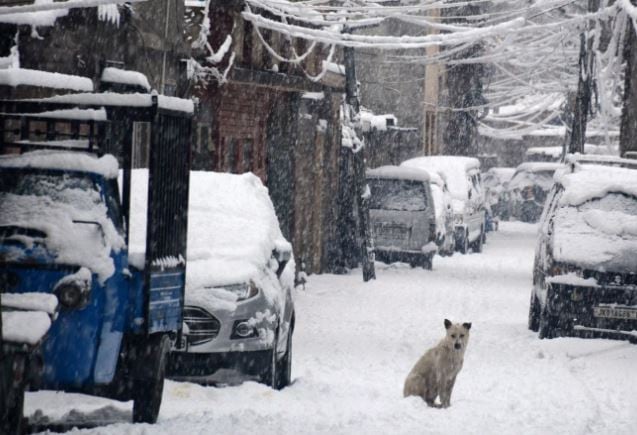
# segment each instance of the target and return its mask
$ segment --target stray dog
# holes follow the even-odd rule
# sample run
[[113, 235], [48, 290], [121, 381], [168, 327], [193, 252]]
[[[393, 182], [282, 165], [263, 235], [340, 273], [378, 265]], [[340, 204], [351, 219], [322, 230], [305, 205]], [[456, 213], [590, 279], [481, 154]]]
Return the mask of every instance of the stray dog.
[[[471, 323], [454, 324], [445, 318], [446, 336], [440, 341], [438, 345], [430, 349], [421, 357], [407, 376], [404, 387], [404, 397], [413, 396], [420, 396], [429, 406], [446, 408], [450, 406], [450, 399], [457, 375], [462, 368], [465, 350], [468, 342]], [[440, 406], [435, 403], [436, 397], [440, 397]]]

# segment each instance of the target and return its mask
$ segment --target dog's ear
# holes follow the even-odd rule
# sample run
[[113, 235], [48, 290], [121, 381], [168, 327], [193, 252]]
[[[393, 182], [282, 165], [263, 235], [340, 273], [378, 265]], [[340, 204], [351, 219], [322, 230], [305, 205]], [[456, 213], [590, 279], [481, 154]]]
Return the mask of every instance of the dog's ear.
[[470, 330], [472, 324], [470, 323], [463, 323], [462, 325], [466, 330]]
[[444, 319], [444, 323], [445, 329], [449, 329], [452, 325], [452, 322], [450, 320], [446, 319]]

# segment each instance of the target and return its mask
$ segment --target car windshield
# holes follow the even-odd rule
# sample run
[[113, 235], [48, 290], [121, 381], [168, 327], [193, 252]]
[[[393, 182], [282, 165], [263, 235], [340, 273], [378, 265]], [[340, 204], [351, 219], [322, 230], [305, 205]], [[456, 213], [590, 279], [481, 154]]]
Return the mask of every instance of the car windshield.
[[0, 176], [0, 213], [12, 202], [7, 200], [9, 195], [26, 196], [47, 197], [55, 202], [59, 202], [79, 208], [90, 208], [102, 202], [96, 184], [88, 175], [63, 173], [22, 171], [18, 174], [14, 171], [1, 171]]
[[557, 260], [579, 264], [595, 263], [604, 265], [608, 270], [620, 271], [628, 269], [634, 265], [634, 253], [637, 248], [637, 198], [619, 193], [609, 193], [603, 197], [591, 200], [577, 206], [564, 206], [557, 210], [554, 221], [554, 231], [555, 235], [554, 254]]
[[385, 179], [369, 179], [368, 184], [371, 191], [370, 208], [374, 209], [404, 211], [422, 211], [427, 209], [427, 202], [424, 184], [422, 182], [407, 180]]
[[526, 171], [519, 171], [513, 176], [509, 185], [510, 189], [523, 189], [528, 186], [538, 186], [544, 190], [549, 190], [553, 183], [554, 170], [543, 170], [541, 171], [536, 171], [532, 172]]

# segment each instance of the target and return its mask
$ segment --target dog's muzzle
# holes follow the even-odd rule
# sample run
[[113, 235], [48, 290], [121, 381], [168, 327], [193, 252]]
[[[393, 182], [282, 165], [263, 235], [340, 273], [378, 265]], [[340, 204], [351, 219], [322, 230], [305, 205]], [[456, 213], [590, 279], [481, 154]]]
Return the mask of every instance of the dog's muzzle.
[[454, 346], [454, 348], [458, 350], [461, 349], [462, 345], [459, 343], [455, 343]]

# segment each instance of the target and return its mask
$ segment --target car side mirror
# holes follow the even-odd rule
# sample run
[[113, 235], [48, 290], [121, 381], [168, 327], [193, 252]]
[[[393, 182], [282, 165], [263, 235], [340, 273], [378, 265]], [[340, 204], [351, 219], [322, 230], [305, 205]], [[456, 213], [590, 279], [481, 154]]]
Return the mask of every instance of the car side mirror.
[[288, 262], [290, 261], [292, 254], [291, 250], [286, 248], [280, 248], [278, 247], [273, 250], [272, 255], [278, 262], [278, 267], [276, 271], [277, 278], [280, 278]]

